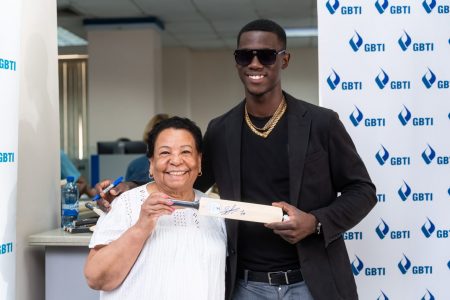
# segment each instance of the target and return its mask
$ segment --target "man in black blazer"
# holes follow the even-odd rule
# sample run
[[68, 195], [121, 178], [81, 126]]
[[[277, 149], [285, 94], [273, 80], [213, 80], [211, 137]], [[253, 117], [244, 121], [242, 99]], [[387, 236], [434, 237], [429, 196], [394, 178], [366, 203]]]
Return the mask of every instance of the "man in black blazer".
[[[356, 287], [342, 233], [352, 228], [364, 218], [376, 203], [375, 187], [350, 137], [335, 112], [298, 100], [281, 89], [281, 71], [288, 67], [290, 55], [286, 50], [286, 36], [284, 30], [277, 24], [269, 20], [256, 20], [243, 27], [238, 36], [235, 54], [237, 70], [245, 89], [245, 99], [230, 111], [211, 121], [205, 134], [202, 166], [203, 174], [196, 183], [196, 187], [204, 190], [213, 184], [217, 184], [221, 198], [279, 206], [289, 215], [289, 220], [265, 225], [250, 222], [226, 221], [228, 240], [227, 299], [312, 299], [321, 300], [358, 298]], [[293, 296], [298, 290], [303, 296]]]

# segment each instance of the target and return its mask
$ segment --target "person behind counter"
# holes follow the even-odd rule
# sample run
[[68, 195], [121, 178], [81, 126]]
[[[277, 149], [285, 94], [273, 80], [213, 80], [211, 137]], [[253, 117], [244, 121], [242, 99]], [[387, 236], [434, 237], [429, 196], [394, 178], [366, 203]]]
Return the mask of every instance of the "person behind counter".
[[69, 176], [73, 176], [77, 185], [79, 192], [80, 196], [84, 194], [88, 195], [89, 197], [93, 197], [97, 194], [96, 189], [91, 187], [88, 183], [85, 177], [81, 175], [81, 174], [73, 163], [64, 151], [60, 149], [60, 163], [61, 179], [65, 179]]
[[192, 201], [198, 200], [204, 194], [192, 188], [197, 176], [201, 175], [201, 160], [202, 138], [201, 130], [190, 120], [177, 117], [173, 117], [157, 124], [149, 134], [147, 155], [150, 160], [150, 173], [154, 181], [123, 193], [112, 203], [110, 212], [99, 219], [89, 246], [91, 249], [87, 259], [84, 271], [88, 284], [93, 289], [101, 290], [100, 299], [224, 299], [225, 288], [226, 233], [223, 219], [199, 216], [194, 209], [176, 209], [170, 199], [178, 199]]

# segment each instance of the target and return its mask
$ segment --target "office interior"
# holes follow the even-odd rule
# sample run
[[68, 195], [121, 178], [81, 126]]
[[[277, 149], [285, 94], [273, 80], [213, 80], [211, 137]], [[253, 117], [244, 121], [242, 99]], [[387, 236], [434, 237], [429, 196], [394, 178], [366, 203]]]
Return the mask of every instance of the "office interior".
[[[47, 0], [40, 3], [28, 3], [23, 18], [23, 27], [35, 32], [23, 39], [24, 65], [28, 63], [22, 75], [27, 83], [22, 86], [19, 107], [19, 153], [17, 199], [16, 299], [45, 299], [45, 247], [28, 246], [29, 235], [58, 227], [60, 193], [59, 180], [59, 148], [64, 149], [78, 166], [85, 177], [90, 179], [89, 156], [97, 154], [97, 141], [113, 141], [125, 137], [133, 141], [141, 140], [144, 126], [155, 113], [166, 113], [191, 118], [205, 131], [209, 120], [227, 111], [244, 98], [242, 85], [236, 73], [233, 54], [239, 29], [249, 21], [258, 18], [271, 18], [287, 28], [317, 29], [317, 12], [316, 1], [256, 1], [160, 0], [123, 1]], [[288, 37], [288, 48], [292, 60], [282, 76], [283, 88], [296, 97], [318, 105], [318, 68], [317, 37], [313, 33], [304, 37]], [[64, 27], [86, 40], [88, 45], [56, 47], [57, 26]], [[103, 23], [83, 25], [85, 19], [107, 20]], [[148, 16], [158, 18], [158, 22], [149, 22]], [[139, 24], [133, 23], [133, 19], [143, 19]]]

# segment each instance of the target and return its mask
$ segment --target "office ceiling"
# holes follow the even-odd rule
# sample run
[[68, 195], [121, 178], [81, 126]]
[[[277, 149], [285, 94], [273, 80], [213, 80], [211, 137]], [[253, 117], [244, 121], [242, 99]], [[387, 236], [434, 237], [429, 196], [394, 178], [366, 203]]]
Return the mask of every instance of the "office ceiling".
[[[145, 17], [149, 16], [156, 17], [164, 23], [165, 29], [162, 33], [163, 47], [187, 47], [191, 49], [220, 49], [224, 48], [235, 49], [236, 36], [240, 28], [251, 20], [259, 18], [270, 18], [286, 28], [317, 28], [317, 17], [316, 0], [57, 0], [58, 16], [58, 25], [80, 36], [86, 38], [86, 33], [82, 23], [84, 18], [122, 18]], [[317, 47], [317, 37], [303, 37], [301, 38], [288, 38], [288, 47]]]

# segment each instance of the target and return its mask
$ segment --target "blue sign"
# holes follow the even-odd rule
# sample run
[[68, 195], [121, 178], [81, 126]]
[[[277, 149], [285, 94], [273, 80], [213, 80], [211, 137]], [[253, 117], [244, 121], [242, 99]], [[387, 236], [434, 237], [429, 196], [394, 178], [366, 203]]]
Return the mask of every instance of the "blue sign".
[[380, 239], [384, 239], [389, 231], [389, 227], [383, 219], [381, 219], [381, 223], [377, 226], [375, 230], [377, 234]]
[[352, 261], [351, 265], [352, 271], [355, 276], [359, 275], [362, 270], [363, 270], [364, 266], [363, 262], [361, 261], [359, 257], [355, 255], [355, 259]]
[[411, 267], [411, 262], [405, 254], [403, 254], [403, 257], [398, 264], [398, 267], [402, 274], [406, 274], [407, 272]]
[[425, 73], [422, 78], [422, 81], [428, 90], [429, 89], [432, 87], [436, 80], [436, 77], [434, 73], [428, 67], [428, 72]]
[[425, 222], [421, 228], [421, 230], [427, 239], [428, 238], [429, 238], [435, 230], [436, 229], [434, 223], [428, 218], [427, 217], [427, 222]]
[[436, 156], [436, 153], [434, 149], [429, 145], [427, 145], [427, 147], [422, 153], [422, 155], [421, 155], [426, 164], [430, 164]]

